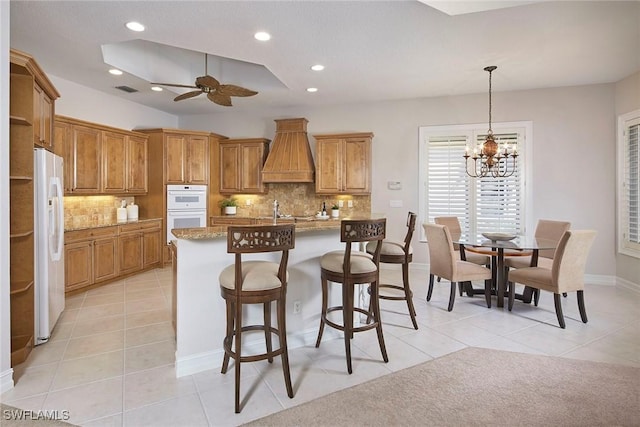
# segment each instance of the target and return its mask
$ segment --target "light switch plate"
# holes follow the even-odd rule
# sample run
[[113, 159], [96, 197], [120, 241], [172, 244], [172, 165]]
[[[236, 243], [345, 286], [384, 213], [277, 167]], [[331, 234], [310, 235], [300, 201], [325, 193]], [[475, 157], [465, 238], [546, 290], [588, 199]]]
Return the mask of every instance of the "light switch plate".
[[338, 207], [343, 207], [344, 205], [344, 201], [342, 200], [338, 200]]
[[395, 208], [399, 208], [403, 207], [403, 201], [401, 200], [390, 200], [389, 205], [390, 203], [390, 207]]
[[400, 190], [402, 189], [402, 185], [400, 181], [388, 181], [388, 189], [391, 190]]

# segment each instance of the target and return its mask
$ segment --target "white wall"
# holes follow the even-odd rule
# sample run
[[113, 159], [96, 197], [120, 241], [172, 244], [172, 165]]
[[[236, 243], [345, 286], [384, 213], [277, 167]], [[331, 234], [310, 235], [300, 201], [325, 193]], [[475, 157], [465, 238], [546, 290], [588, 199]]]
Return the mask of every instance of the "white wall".
[[[615, 110], [616, 116], [640, 109], [640, 71], [616, 83]], [[617, 254], [617, 276], [622, 279], [640, 286], [640, 259], [621, 254]]]
[[[611, 84], [510, 92], [493, 92], [493, 122], [533, 120], [533, 158], [529, 159], [533, 180], [528, 187], [532, 194], [534, 223], [540, 218], [569, 220], [574, 228], [592, 228], [599, 231], [590, 258], [587, 273], [612, 276], [616, 275], [615, 238], [615, 136], [614, 104], [615, 86]], [[180, 117], [180, 128], [212, 131], [231, 137], [266, 137], [272, 139], [275, 131], [274, 119], [303, 116], [309, 120], [308, 129], [313, 152], [315, 150], [314, 133], [325, 133], [355, 131], [372, 131], [375, 135], [373, 141], [373, 176], [372, 211], [388, 213], [388, 235], [397, 238], [404, 236], [407, 210], [418, 211], [418, 130], [420, 126], [449, 124], [486, 123], [488, 115], [487, 94], [461, 96], [382, 102], [363, 105], [350, 105], [310, 108], [287, 108], [266, 110], [258, 113], [228, 113]], [[418, 242], [417, 233], [414, 239], [414, 263], [427, 263], [427, 244]], [[388, 180], [402, 181], [402, 191], [387, 190]], [[389, 200], [403, 200], [403, 208], [389, 208]]]
[[13, 386], [10, 345], [10, 317], [9, 236], [9, 119], [9, 2], [0, 1], [0, 8], [0, 255], [0, 394]]
[[55, 103], [55, 110], [57, 114], [123, 129], [166, 127], [171, 128], [177, 127], [178, 120], [176, 116], [110, 95], [66, 80], [53, 75], [47, 74], [61, 96]]

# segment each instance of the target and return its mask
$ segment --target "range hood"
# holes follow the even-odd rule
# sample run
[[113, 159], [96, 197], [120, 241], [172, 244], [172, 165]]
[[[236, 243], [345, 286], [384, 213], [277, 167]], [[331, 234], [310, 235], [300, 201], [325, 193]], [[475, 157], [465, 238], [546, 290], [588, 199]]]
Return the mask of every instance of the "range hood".
[[314, 182], [315, 168], [306, 132], [308, 120], [304, 118], [274, 120], [276, 124], [276, 133], [270, 148], [262, 173], [262, 181], [266, 183], [295, 183]]

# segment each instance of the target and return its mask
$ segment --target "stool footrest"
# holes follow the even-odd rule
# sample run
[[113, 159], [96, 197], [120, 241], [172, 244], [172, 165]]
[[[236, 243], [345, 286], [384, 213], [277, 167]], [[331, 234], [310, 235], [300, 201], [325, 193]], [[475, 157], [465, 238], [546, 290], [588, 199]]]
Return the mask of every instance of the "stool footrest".
[[[352, 332], [357, 332], [366, 331], [374, 328], [379, 324], [376, 322], [371, 322], [373, 323], [351, 328]], [[326, 318], [326, 316], [322, 316], [325, 323], [334, 328], [343, 331], [345, 330], [344, 325], [338, 324]], [[327, 308], [327, 314], [334, 311], [343, 311], [343, 306], [336, 306]], [[369, 312], [363, 309], [358, 307], [353, 307], [354, 313], [357, 312], [368, 316]]]
[[[267, 352], [254, 355], [244, 356], [240, 356], [240, 362], [250, 362], [268, 359], [282, 354], [285, 350], [283, 347]], [[237, 360], [237, 355], [232, 347], [233, 339], [235, 336], [235, 330], [232, 335], [226, 336], [223, 341], [224, 350], [235, 360]], [[241, 328], [241, 332], [256, 331], [265, 331], [265, 325], [248, 325]], [[280, 332], [277, 328], [271, 327], [270, 326], [269, 331], [279, 337]]]

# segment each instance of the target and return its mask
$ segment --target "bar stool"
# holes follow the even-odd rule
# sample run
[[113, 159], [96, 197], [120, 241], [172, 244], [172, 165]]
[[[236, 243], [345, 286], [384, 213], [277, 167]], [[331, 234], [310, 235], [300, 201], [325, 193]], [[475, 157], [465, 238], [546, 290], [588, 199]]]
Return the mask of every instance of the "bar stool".
[[[403, 291], [404, 295], [400, 296], [388, 294], [379, 294], [379, 299], [394, 300], [406, 300], [409, 313], [415, 330], [419, 329], [416, 319], [416, 315], [412, 299], [412, 293], [409, 282], [409, 264], [412, 260], [412, 251], [411, 241], [414, 230], [417, 215], [409, 211], [407, 219], [407, 232], [403, 242], [385, 240], [381, 242], [380, 263], [398, 264], [402, 264], [402, 272], [403, 286], [392, 284], [379, 284], [379, 289], [394, 289]], [[374, 254], [378, 245], [378, 241], [368, 242], [366, 249], [369, 254]], [[369, 287], [369, 295], [372, 291]]]
[[[235, 254], [235, 263], [225, 268], [219, 276], [221, 294], [226, 303], [226, 335], [223, 342], [224, 356], [221, 373], [226, 374], [230, 358], [234, 358], [235, 372], [235, 412], [240, 413], [240, 371], [241, 363], [267, 359], [272, 364], [274, 356], [281, 356], [287, 393], [290, 398], [294, 396], [291, 382], [287, 348], [286, 323], [285, 315], [286, 307], [286, 294], [288, 274], [287, 267], [289, 250], [295, 247], [295, 224], [284, 225], [240, 226], [229, 226], [227, 230], [227, 252]], [[242, 356], [242, 334], [246, 331], [263, 330], [265, 335], [266, 352], [258, 355]], [[264, 325], [242, 326], [243, 304], [264, 304]], [[242, 254], [260, 253], [281, 252], [279, 263], [259, 260], [243, 261]], [[271, 301], [277, 301], [277, 329], [271, 326]], [[273, 350], [271, 334], [277, 334], [280, 348]]]
[[[351, 351], [350, 342], [354, 332], [360, 332], [376, 328], [379, 343], [384, 362], [389, 362], [384, 342], [379, 305], [379, 265], [380, 253], [382, 245], [377, 245], [376, 249], [372, 255], [365, 252], [352, 251], [352, 244], [373, 241], [381, 241], [385, 238], [386, 218], [381, 219], [341, 220], [340, 241], [346, 243], [344, 251], [334, 251], [324, 254], [321, 259], [322, 306], [319, 332], [315, 347], [319, 347], [325, 324], [344, 332], [345, 347], [348, 373], [352, 373]], [[370, 283], [371, 295], [371, 312], [372, 322], [354, 328], [354, 312], [369, 315], [369, 311], [358, 307], [354, 307], [354, 299], [355, 285]], [[328, 303], [328, 281], [342, 284], [342, 306], [327, 307]], [[342, 311], [343, 317], [342, 325], [328, 320], [327, 314], [334, 311]]]

